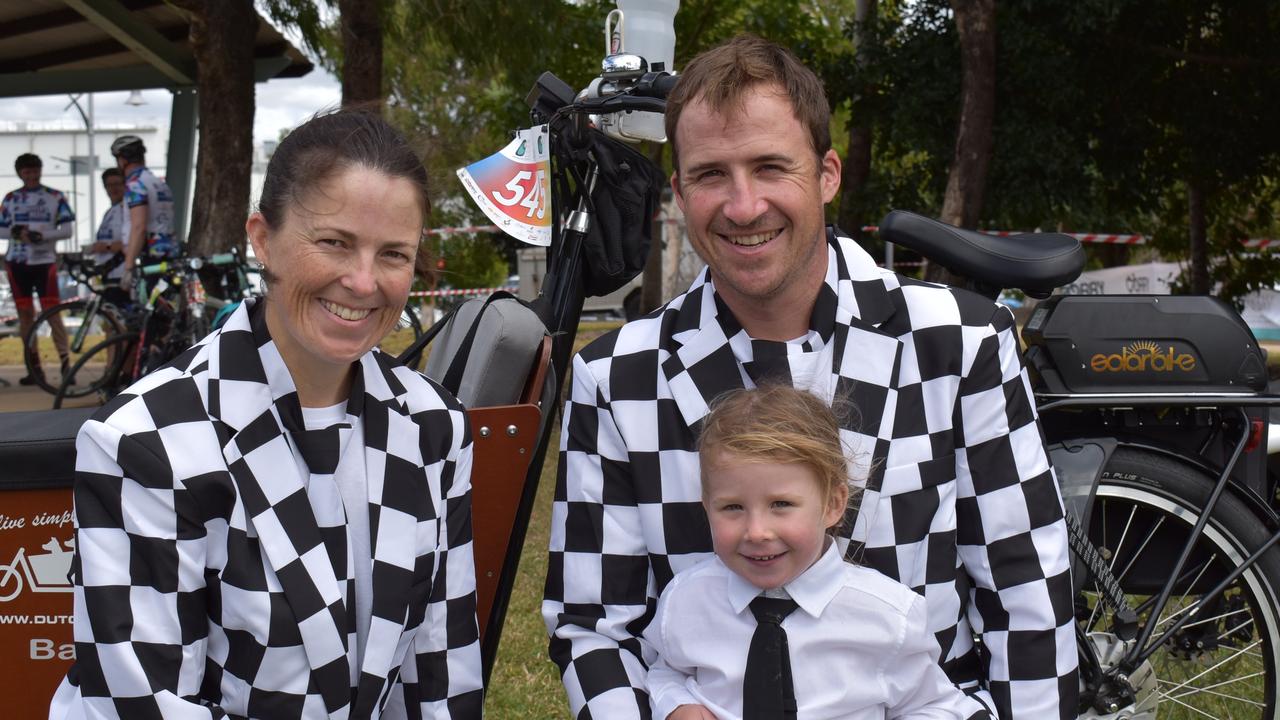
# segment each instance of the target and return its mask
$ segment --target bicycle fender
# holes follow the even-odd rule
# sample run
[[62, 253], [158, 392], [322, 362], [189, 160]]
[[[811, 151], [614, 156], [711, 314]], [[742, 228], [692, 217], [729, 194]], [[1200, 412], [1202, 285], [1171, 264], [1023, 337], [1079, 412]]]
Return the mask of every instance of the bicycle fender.
[[[1264, 498], [1250, 487], [1234, 478], [1230, 478], [1225, 490], [1244, 503], [1266, 527], [1272, 530], [1280, 529], [1280, 517]], [[1198, 457], [1187, 455], [1158, 444], [1125, 440], [1119, 442], [1119, 446], [1130, 447], [1163, 455], [1194, 467], [1212, 477], [1216, 476], [1221, 470], [1206, 463]]]
[[[1114, 437], [1068, 439], [1049, 445], [1047, 449], [1055, 472], [1066, 511], [1084, 532], [1088, 531], [1093, 503], [1103, 470], [1119, 443]], [[1073, 592], [1079, 591], [1088, 575], [1088, 570], [1080, 554], [1072, 551], [1071, 558], [1071, 572], [1073, 580]]]
[[1082, 527], [1089, 527], [1090, 511], [1103, 470], [1119, 443], [1112, 437], [1066, 439], [1048, 446], [1049, 456], [1055, 472], [1066, 511], [1072, 514]]

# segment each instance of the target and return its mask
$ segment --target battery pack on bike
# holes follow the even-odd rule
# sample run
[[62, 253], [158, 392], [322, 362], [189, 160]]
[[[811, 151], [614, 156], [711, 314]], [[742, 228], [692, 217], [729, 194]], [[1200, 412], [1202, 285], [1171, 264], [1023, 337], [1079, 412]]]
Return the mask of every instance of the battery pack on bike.
[[1052, 297], [1036, 306], [1021, 333], [1028, 348], [1024, 357], [1046, 394], [1102, 392], [1179, 392], [1258, 392], [1267, 389], [1265, 354], [1238, 313], [1220, 299], [1204, 296], [1097, 296], [1075, 295]]

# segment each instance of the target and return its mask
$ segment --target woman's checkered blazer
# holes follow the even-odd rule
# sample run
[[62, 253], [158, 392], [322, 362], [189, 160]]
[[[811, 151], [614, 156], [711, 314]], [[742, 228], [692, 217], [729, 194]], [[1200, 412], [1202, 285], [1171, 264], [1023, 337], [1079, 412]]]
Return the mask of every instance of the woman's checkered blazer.
[[261, 303], [246, 302], [220, 331], [116, 398], [85, 424], [78, 438], [75, 492], [76, 560], [73, 566], [76, 662], [54, 701], [50, 717], [133, 718], [479, 718], [483, 703], [470, 518], [471, 439], [462, 406], [434, 383], [375, 351], [363, 356], [347, 405], [363, 424], [372, 552], [372, 617], [361, 666], [356, 666], [354, 614], [343, 599], [354, 586], [343, 526], [323, 528], [309, 502], [292, 429], [302, 429], [295, 386], [266, 330]]

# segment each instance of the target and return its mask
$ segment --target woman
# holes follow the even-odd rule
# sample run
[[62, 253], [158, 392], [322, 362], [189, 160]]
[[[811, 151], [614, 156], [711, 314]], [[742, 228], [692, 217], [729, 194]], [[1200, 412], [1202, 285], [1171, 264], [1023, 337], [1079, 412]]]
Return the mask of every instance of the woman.
[[479, 718], [482, 698], [469, 515], [472, 447], [462, 407], [442, 389], [372, 348], [395, 323], [408, 294], [428, 204], [425, 169], [400, 135], [377, 115], [344, 111], [314, 118], [283, 139], [269, 165], [260, 205], [245, 226], [270, 288], [265, 300], [245, 303], [221, 329], [105, 406], [82, 429], [77, 443], [75, 601], [76, 662], [54, 699], [50, 717], [137, 718]]

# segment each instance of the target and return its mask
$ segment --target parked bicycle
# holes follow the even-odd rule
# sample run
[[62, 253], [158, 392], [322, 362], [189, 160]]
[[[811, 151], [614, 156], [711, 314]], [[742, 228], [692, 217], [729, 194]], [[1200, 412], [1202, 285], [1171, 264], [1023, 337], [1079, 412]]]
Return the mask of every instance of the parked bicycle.
[[[211, 331], [216, 313], [225, 306], [237, 301], [208, 297], [200, 273], [220, 270], [214, 277], [226, 276], [234, 279], [234, 286], [247, 293], [250, 286], [245, 276], [245, 267], [238, 253], [232, 252], [205, 258], [195, 257], [164, 261], [140, 267], [136, 294], [142, 301], [126, 327], [91, 346], [72, 365], [55, 394], [54, 409], [59, 409], [66, 398], [86, 394], [79, 386], [82, 371], [99, 378], [91, 389], [106, 399], [113, 397], [138, 379], [181, 354]], [[233, 282], [229, 279], [223, 285], [231, 288]]]
[[[1268, 473], [1267, 411], [1280, 404], [1280, 396], [1269, 395], [1265, 355], [1235, 309], [1217, 298], [1189, 296], [1058, 296], [1038, 304], [1023, 327], [1024, 355], [1057, 475], [1069, 510], [1082, 682], [1080, 717], [1143, 720], [1157, 718], [1277, 718], [1277, 670], [1280, 666], [1280, 520], [1275, 478]], [[993, 298], [1007, 287], [1041, 298], [1077, 277], [1084, 257], [1075, 239], [1052, 233], [1001, 238], [963, 230], [907, 213], [894, 212], [881, 223], [881, 236], [971, 279], [971, 288]]]
[[[59, 370], [47, 376], [43, 368], [51, 359], [53, 368], [58, 366], [61, 359], [56, 354], [49, 358], [55, 317], [67, 331], [69, 356], [65, 359], [68, 367], [77, 363], [86, 351], [102, 340], [125, 331], [126, 309], [115, 304], [127, 299], [127, 295], [116, 287], [113, 295], [114, 303], [105, 296], [111, 292], [105, 277], [120, 263], [121, 257], [100, 265], [78, 253], [67, 253], [62, 256], [63, 269], [81, 286], [90, 289], [91, 294], [44, 309], [37, 315], [23, 340], [25, 349], [24, 355], [28, 375], [35, 379], [37, 387], [52, 394], [58, 393], [63, 377]], [[78, 397], [96, 392], [102, 384], [107, 367], [103, 362], [90, 362], [83, 365], [74, 384], [68, 384], [66, 397]]]

